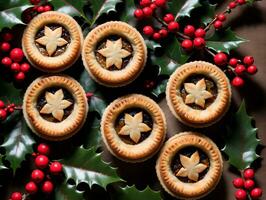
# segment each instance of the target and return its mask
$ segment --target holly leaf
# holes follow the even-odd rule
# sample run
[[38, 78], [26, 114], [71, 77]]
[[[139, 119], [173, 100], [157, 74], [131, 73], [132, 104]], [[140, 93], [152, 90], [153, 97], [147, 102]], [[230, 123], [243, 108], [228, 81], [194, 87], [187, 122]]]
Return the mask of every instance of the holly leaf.
[[95, 116], [94, 117], [92, 120], [87, 120], [87, 123], [89, 123], [84, 126], [86, 126], [85, 131], [86, 129], [86, 139], [84, 139], [84, 143], [83, 144], [84, 148], [88, 149], [93, 147], [97, 147], [96, 148], [100, 146], [101, 140], [100, 124], [100, 120]]
[[128, 23], [132, 25], [133, 27], [137, 22], [137, 21], [135, 17], [134, 16], [134, 12], [136, 8], [136, 6], [134, 0], [125, 0], [123, 1], [124, 5], [124, 9], [120, 12], [120, 20]]
[[91, 78], [86, 70], [84, 70], [84, 71], [81, 75], [80, 79], [80, 83], [83, 87], [86, 92], [88, 92], [92, 93], [92, 95], [89, 100], [89, 107], [90, 111], [94, 111], [98, 112], [101, 117], [107, 105], [107, 103], [104, 99], [103, 95], [100, 89], [101, 86], [98, 84]]
[[111, 199], [116, 200], [142, 200], [140, 199], [147, 200], [160, 200], [162, 199], [159, 191], [154, 191], [149, 187], [148, 187], [141, 191], [139, 190], [134, 186], [127, 186], [124, 188], [119, 188], [121, 187], [115, 188], [115, 191], [110, 193], [111, 195]]
[[10, 166], [13, 171], [14, 175], [16, 171], [20, 166], [22, 161], [24, 161], [27, 154], [31, 154], [33, 151], [32, 146], [35, 142], [31, 135], [31, 132], [27, 126], [25, 120], [23, 119], [16, 124], [10, 132], [9, 134], [5, 133], [3, 134], [8, 134], [6, 137], [2, 145], [0, 146], [2, 147], [6, 150], [5, 159], [10, 162]]
[[145, 42], [148, 49], [155, 50], [157, 48], [161, 48], [162, 46], [158, 43], [152, 40], [147, 40], [146, 38]]
[[106, 189], [106, 186], [111, 183], [122, 181], [118, 176], [115, 169], [113, 168], [107, 163], [101, 160], [101, 154], [96, 152], [96, 148], [86, 149], [80, 147], [75, 150], [70, 156], [62, 160], [63, 165], [63, 169], [67, 179], [73, 179], [77, 185], [82, 182], [87, 183], [90, 187], [95, 184], [96, 184]]
[[2, 160], [4, 156], [5, 155], [0, 155], [0, 171], [2, 170], [9, 169], [3, 164], [3, 160]]
[[252, 117], [248, 116], [246, 111], [245, 102], [243, 101], [240, 106], [239, 110], [237, 112], [233, 117], [230, 123], [226, 126], [227, 130], [227, 136], [225, 140], [226, 143], [223, 151], [228, 155], [230, 164], [240, 170], [243, 170], [250, 167], [251, 164], [259, 157], [256, 153], [256, 149], [260, 141], [256, 136], [257, 132], [257, 128], [253, 127], [252, 122]]
[[107, 14], [112, 11], [116, 12], [116, 5], [121, 2], [123, 1], [121, 0], [92, 0], [90, 1], [92, 12], [93, 10], [93, 18], [91, 22], [91, 25], [93, 25], [101, 15], [106, 14]]
[[6, 10], [16, 7], [20, 7], [26, 5], [30, 4], [29, 3], [29, 1], [27, 0], [9, 0], [7, 1], [0, 1], [0, 11]]
[[203, 5], [200, 11], [200, 19], [202, 20], [200, 20], [202, 24], [206, 25], [205, 26], [209, 24], [213, 19], [215, 15], [215, 13], [216, 5], [213, 5], [209, 4], [209, 2], [208, 2], [204, 4], [201, 5]]
[[168, 5], [171, 13], [175, 13], [176, 15], [175, 19], [178, 19], [180, 17], [185, 17], [185, 16], [189, 17], [192, 10], [201, 6], [201, 3], [200, 5], [199, 0], [179, 0], [177, 1], [169, 1]]
[[222, 32], [216, 31], [214, 33], [211, 37], [207, 39], [206, 46], [209, 48], [218, 52], [221, 51], [229, 54], [230, 52], [230, 50], [238, 48], [240, 44], [245, 42], [248, 41], [244, 39], [239, 37], [229, 28], [228, 29]]
[[164, 93], [165, 93], [168, 80], [169, 79], [165, 79], [161, 81], [156, 85], [156, 86], [151, 92], [154, 96], [158, 98], [158, 97]]
[[77, 190], [75, 185], [70, 185], [66, 183], [62, 183], [61, 185], [56, 187], [56, 189], [54, 199], [57, 200], [82, 200], [84, 199], [83, 194], [84, 193]]

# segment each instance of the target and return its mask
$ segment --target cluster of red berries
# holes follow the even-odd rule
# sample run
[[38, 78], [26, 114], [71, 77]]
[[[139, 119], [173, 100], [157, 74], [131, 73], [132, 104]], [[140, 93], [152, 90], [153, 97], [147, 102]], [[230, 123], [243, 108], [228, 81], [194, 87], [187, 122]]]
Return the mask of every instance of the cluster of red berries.
[[140, 0], [140, 2], [139, 3], [141, 8], [139, 8], [134, 11], [134, 15], [137, 19], [141, 19], [151, 17], [153, 14], [156, 8], [161, 7], [165, 7], [167, 1], [165, 0]]
[[15, 111], [16, 107], [17, 106], [13, 103], [8, 105], [4, 105], [6, 104], [1, 100], [0, 101], [0, 121], [4, 121], [7, 117]]
[[[50, 152], [50, 147], [46, 144], [43, 143], [38, 145], [37, 150], [38, 153], [33, 153], [34, 158], [35, 156], [35, 160], [34, 162], [37, 169], [34, 169], [31, 174], [31, 181], [29, 182], [25, 185], [25, 189], [28, 194], [28, 195], [32, 195], [38, 192], [40, 187], [41, 191], [46, 194], [49, 194], [53, 192], [54, 188], [54, 184], [51, 179], [51, 175], [59, 175], [62, 171], [62, 165], [61, 163], [56, 161], [54, 162], [50, 162], [48, 156]], [[23, 194], [19, 192], [15, 192], [11, 194], [10, 200], [22, 200], [23, 198]]]
[[189, 38], [184, 39], [181, 44], [182, 48], [186, 51], [191, 51], [193, 48], [200, 49], [204, 48], [206, 44], [205, 39], [204, 39], [206, 35], [206, 31], [202, 28], [197, 28], [197, 29], [192, 25], [187, 25], [184, 29], [183, 31], [184, 35], [188, 37]]
[[227, 66], [229, 71], [234, 73], [234, 77], [232, 81], [232, 85], [236, 87], [242, 87], [244, 84], [245, 83], [243, 77], [246, 74], [253, 75], [257, 72], [257, 68], [254, 64], [254, 58], [251, 56], [245, 56], [242, 61], [236, 58], [231, 58], [229, 61], [227, 54], [220, 52], [221, 53], [217, 53], [214, 57], [214, 63], [218, 65], [219, 66]]
[[262, 191], [263, 192], [261, 188], [255, 188], [255, 184], [254, 179], [255, 173], [253, 169], [246, 169], [243, 174], [243, 178], [245, 179], [240, 178], [236, 178], [233, 180], [233, 184], [235, 188], [239, 188], [238, 189], [235, 193], [235, 198], [238, 200], [245, 200], [249, 199], [248, 196], [255, 200], [259, 199], [262, 195]]
[[53, 10], [53, 8], [51, 4], [47, 3], [47, 1], [35, 0], [29, 0], [32, 5], [34, 5], [33, 7], [26, 9], [23, 13], [23, 17], [22, 17], [24, 22], [27, 23], [28, 23], [37, 15], [44, 12], [51, 11]]
[[3, 57], [1, 59], [1, 63], [4, 68], [5, 71], [9, 71], [14, 73], [14, 79], [19, 82], [19, 81], [23, 81], [25, 78], [25, 74], [30, 70], [30, 66], [28, 62], [25, 61], [24, 53], [23, 52], [21, 48], [12, 48], [13, 35], [10, 31], [6, 31], [2, 33], [2, 37], [3, 41], [0, 42], [0, 49]]

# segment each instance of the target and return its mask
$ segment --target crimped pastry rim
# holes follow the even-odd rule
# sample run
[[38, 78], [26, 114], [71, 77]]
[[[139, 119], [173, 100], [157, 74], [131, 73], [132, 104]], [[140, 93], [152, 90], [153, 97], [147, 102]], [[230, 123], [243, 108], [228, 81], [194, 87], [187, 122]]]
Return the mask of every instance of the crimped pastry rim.
[[[167, 84], [166, 91], [166, 97], [167, 103], [171, 111], [175, 117], [183, 123], [190, 126], [200, 128], [209, 126], [215, 123], [221, 119], [225, 114], [230, 107], [231, 99], [231, 88], [230, 83], [225, 74], [216, 66], [210, 63], [202, 61], [195, 61], [187, 63], [176, 69], [176, 71], [171, 75]], [[178, 91], [181, 85], [186, 78], [193, 74], [198, 74], [196, 73], [205, 75], [213, 79], [217, 86], [218, 94], [215, 100], [209, 107], [204, 110], [196, 110], [186, 105], [181, 97], [177, 95], [177, 91]]]
[[[86, 96], [85, 92], [80, 84], [74, 79], [68, 76], [64, 75], [55, 75], [53, 76], [44, 76], [40, 77], [33, 81], [26, 91], [24, 96], [23, 103], [23, 114], [26, 122], [33, 132], [39, 136], [43, 138], [48, 140], [57, 141], [64, 140], [69, 138], [79, 131], [84, 124], [85, 123], [88, 111], [88, 105]], [[61, 122], [56, 123], [50, 122], [42, 118], [35, 106], [39, 95], [41, 93], [47, 88], [52, 87], [57, 87], [60, 86], [68, 90], [72, 94], [75, 101], [74, 107], [72, 112], [66, 119]]]
[[[116, 21], [110, 21], [98, 26], [91, 31], [85, 38], [83, 47], [82, 52], [82, 57], [83, 63], [86, 69], [92, 78], [99, 83], [105, 86], [110, 87], [117, 87], [126, 85], [130, 83], [135, 80], [142, 71], [146, 63], [147, 57], [147, 48], [144, 40], [140, 33], [133, 27], [124, 22]], [[103, 39], [107, 36], [113, 34], [120, 35], [128, 40], [131, 44], [133, 48], [133, 56], [127, 67], [118, 71], [110, 71], [104, 68], [97, 62], [94, 51], [97, 43]]]
[[[203, 197], [207, 195], [214, 190], [218, 183], [222, 175], [223, 169], [223, 162], [221, 154], [217, 146], [212, 140], [205, 136], [199, 133], [193, 132], [182, 132], [170, 138], [165, 144], [160, 152], [159, 156], [156, 163], [156, 170], [157, 176], [163, 188], [170, 194], [175, 197], [186, 199], [198, 199]], [[203, 179], [195, 183], [186, 183], [179, 181], [177, 177], [173, 173], [170, 167], [172, 159], [176, 152], [187, 146], [195, 146], [200, 149], [204, 151], [208, 156], [210, 161], [210, 166], [209, 170]]]
[[[148, 159], [154, 155], [159, 150], [163, 143], [166, 135], [166, 120], [164, 114], [158, 105], [153, 100], [148, 97], [138, 94], [131, 94], [119, 98], [113, 101], [106, 109], [102, 117], [101, 124], [101, 134], [104, 142], [110, 153], [121, 160], [128, 162], [142, 162]], [[142, 142], [138, 144], [134, 145], [130, 145], [123, 142], [119, 137], [114, 128], [114, 124], [117, 117], [122, 111], [132, 107], [139, 107], [143, 109], [147, 112], [152, 116], [154, 122], [153, 129], [148, 138], [147, 138]]]
[[[83, 36], [82, 31], [79, 25], [71, 16], [55, 11], [48, 11], [37, 16], [29, 23], [23, 34], [22, 41], [22, 47], [26, 57], [33, 66], [40, 70], [45, 72], [56, 73], [64, 70], [71, 66], [78, 59], [81, 52], [82, 47], [83, 43]], [[34, 39], [36, 34], [38, 30], [47, 24], [51, 23], [55, 23], [63, 26], [69, 32], [71, 37], [71, 41], [66, 51], [62, 54], [58, 56], [54, 57], [50, 57], [42, 55], [39, 51], [35, 44]]]

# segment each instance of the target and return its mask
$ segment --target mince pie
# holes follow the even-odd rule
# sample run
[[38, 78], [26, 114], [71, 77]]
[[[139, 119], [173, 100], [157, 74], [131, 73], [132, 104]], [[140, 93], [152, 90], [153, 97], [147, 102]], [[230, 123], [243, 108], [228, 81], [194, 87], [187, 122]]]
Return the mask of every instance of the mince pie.
[[156, 172], [160, 182], [164, 189], [170, 194], [175, 197], [183, 199], [198, 199], [203, 197], [210, 193], [217, 185], [221, 177], [223, 169], [223, 162], [221, 154], [217, 146], [208, 138], [198, 133], [190, 132], [184, 132], [171, 137], [165, 144], [161, 151], [156, 164]]
[[160, 148], [164, 141], [166, 133], [166, 123], [164, 114], [158, 105], [151, 99], [145, 96], [137, 94], [132, 94], [117, 99], [110, 104], [106, 109], [103, 115], [101, 123], [101, 133], [104, 142], [111, 153], [118, 158], [127, 162], [141, 162], [153, 156]]
[[77, 81], [70, 77], [56, 75], [58, 76], [44, 76], [36, 79], [28, 88], [25, 94], [23, 102], [23, 111], [24, 117], [28, 125], [32, 130], [33, 132], [42, 137], [49, 140], [63, 140], [68, 138], [75, 134], [84, 124], [87, 116], [88, 108], [86, 95], [82, 87]]
[[213, 124], [222, 118], [229, 108], [231, 100], [231, 89], [229, 81], [224, 73], [217, 67], [211, 63], [200, 61], [196, 61], [185, 64], [178, 68], [176, 70], [171, 76], [168, 82], [166, 92], [167, 103], [171, 111], [175, 116], [178, 119], [185, 124], [194, 127], [205, 127]]
[[22, 45], [25, 55], [32, 65], [41, 70], [47, 72], [57, 72], [62, 71], [69, 67], [78, 59], [81, 52], [83, 41], [83, 37], [81, 29], [77, 22], [70, 16], [59, 12], [52, 11], [46, 12], [35, 17], [28, 25], [24, 32], [22, 40]]
[[85, 39], [83, 48], [82, 53], [83, 62], [88, 72], [95, 81], [99, 82], [99, 83], [108, 87], [116, 87], [123, 86], [131, 82], [136, 79], [141, 72], [145, 65], [147, 57], [147, 48], [145, 44], [144, 40], [141, 35], [136, 29], [129, 25], [123, 22], [115, 21], [111, 21], [98, 26], [89, 33]]

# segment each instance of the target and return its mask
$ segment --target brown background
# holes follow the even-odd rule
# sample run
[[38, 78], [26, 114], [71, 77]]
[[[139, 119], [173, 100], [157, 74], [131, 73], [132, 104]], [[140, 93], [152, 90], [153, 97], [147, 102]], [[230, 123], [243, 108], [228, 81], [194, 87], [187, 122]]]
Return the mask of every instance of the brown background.
[[[266, 41], [265, 37], [266, 31], [266, 1], [258, 1], [253, 7], [245, 6], [241, 8], [237, 8], [228, 18], [227, 22], [238, 35], [249, 40], [249, 42], [242, 44], [238, 50], [239, 56], [252, 55], [255, 59], [255, 63], [258, 67], [259, 71], [256, 75], [251, 77], [246, 82], [246, 86], [239, 90], [233, 90], [233, 100], [230, 113], [235, 112], [243, 98], [246, 100], [248, 113], [256, 119], [256, 126], [258, 129], [258, 135], [263, 145], [266, 145], [266, 83]], [[110, 154], [105, 150], [107, 160], [111, 160], [117, 166], [119, 166], [118, 173], [131, 184], [135, 184], [139, 189], [143, 189], [147, 183], [153, 188], [158, 188], [156, 176], [154, 170], [150, 170], [155, 164], [155, 158], [142, 164], [126, 164], [110, 156]], [[234, 170], [228, 166], [227, 162], [225, 162], [224, 173], [221, 181], [215, 190], [208, 196], [202, 199], [230, 200], [234, 199], [234, 193], [236, 189], [233, 188], [232, 183], [233, 178], [237, 176]], [[165, 99], [160, 102], [160, 104], [166, 115], [168, 126], [168, 137], [182, 131], [191, 130], [191, 128], [183, 126], [173, 116], [168, 108]], [[256, 169], [256, 181], [258, 185], [264, 189], [265, 195], [260, 199], [266, 199], [266, 159], [260, 159], [255, 162], [254, 168]], [[196, 130], [206, 134], [210, 137], [221, 147], [223, 145], [216, 136], [220, 134], [224, 134], [224, 129], [223, 122], [219, 123], [219, 124], [204, 130]], [[262, 146], [258, 148], [258, 152], [262, 157], [266, 157], [266, 149]], [[227, 0], [220, 8], [221, 11], [225, 9], [228, 2]], [[167, 197], [164, 199], [171, 199], [173, 198]], [[228, 114], [225, 118], [228, 118]]]

